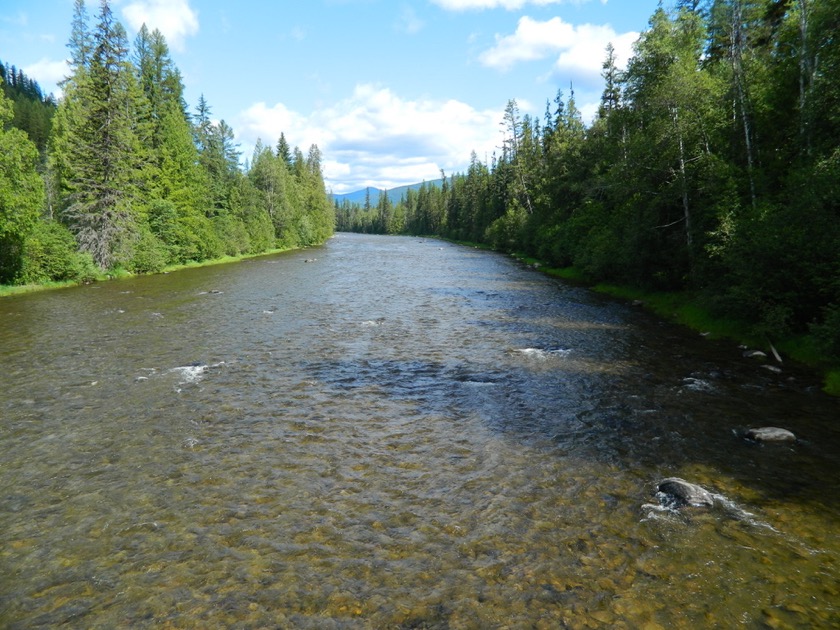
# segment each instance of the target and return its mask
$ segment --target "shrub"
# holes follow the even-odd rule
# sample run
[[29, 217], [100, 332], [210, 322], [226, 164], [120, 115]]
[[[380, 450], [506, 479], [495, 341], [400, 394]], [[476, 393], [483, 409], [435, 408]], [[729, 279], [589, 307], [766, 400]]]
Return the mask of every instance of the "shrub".
[[53, 221], [39, 221], [24, 242], [23, 247], [21, 269], [16, 280], [20, 284], [33, 284], [54, 281], [91, 281], [97, 277], [98, 273], [91, 257], [78, 252], [76, 242], [70, 231], [60, 223]]

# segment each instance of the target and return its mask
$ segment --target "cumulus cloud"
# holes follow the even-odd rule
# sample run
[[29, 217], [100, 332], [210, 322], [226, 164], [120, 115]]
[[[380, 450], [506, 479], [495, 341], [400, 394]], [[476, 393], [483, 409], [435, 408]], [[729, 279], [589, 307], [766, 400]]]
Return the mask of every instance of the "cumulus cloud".
[[538, 21], [524, 15], [519, 21], [515, 32], [511, 35], [497, 36], [495, 46], [483, 52], [479, 57], [480, 62], [486, 66], [504, 71], [521, 62], [539, 60], [556, 56], [554, 70], [559, 74], [591, 84], [599, 83], [607, 44], [612, 43], [615, 49], [616, 62], [619, 67], [624, 67], [632, 54], [632, 46], [639, 36], [638, 32], [617, 33], [610, 25], [573, 25], [555, 17], [547, 21]]
[[[444, 9], [454, 11], [480, 10], [485, 9], [503, 8], [507, 10], [517, 10], [528, 4], [543, 6], [554, 4], [570, 3], [571, 4], [583, 4], [590, 0], [432, 0], [433, 3]], [[603, 4], [607, 0], [601, 0]]]
[[441, 168], [450, 173], [466, 170], [473, 149], [482, 160], [500, 144], [499, 126], [504, 110], [478, 110], [458, 100], [404, 99], [386, 87], [364, 84], [356, 87], [351, 96], [305, 115], [291, 111], [283, 103], [270, 107], [263, 103], [257, 103], [239, 115], [236, 126], [243, 146], [252, 146], [258, 138], [273, 146], [282, 131], [291, 145], [298, 144], [305, 153], [311, 143], [317, 143], [325, 157], [324, 172], [327, 185], [337, 193], [349, 192], [368, 186], [387, 188], [439, 178]]
[[123, 14], [129, 25], [137, 32], [145, 22], [149, 30], [158, 29], [164, 35], [169, 45], [176, 50], [183, 50], [185, 39], [198, 33], [199, 28], [198, 13], [190, 7], [189, 0], [134, 0], [124, 7]]
[[525, 15], [520, 19], [515, 33], [507, 36], [496, 36], [496, 46], [482, 53], [479, 58], [484, 65], [501, 70], [507, 70], [519, 62], [541, 59], [556, 51], [567, 42], [572, 43], [575, 38], [575, 27], [563, 21], [560, 17], [556, 17], [546, 22], [539, 22]]
[[35, 79], [46, 93], [53, 92], [55, 96], [60, 97], [60, 91], [56, 85], [71, 73], [67, 60], [54, 61], [47, 58], [43, 58], [38, 61], [23, 68], [23, 71], [30, 77]]

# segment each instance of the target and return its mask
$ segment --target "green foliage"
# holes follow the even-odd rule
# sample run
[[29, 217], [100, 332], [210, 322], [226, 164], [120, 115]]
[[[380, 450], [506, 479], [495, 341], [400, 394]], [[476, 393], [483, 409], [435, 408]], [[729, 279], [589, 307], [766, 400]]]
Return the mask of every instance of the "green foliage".
[[486, 237], [487, 241], [496, 249], [511, 252], [515, 250], [521, 242], [521, 234], [525, 225], [526, 217], [525, 210], [515, 202], [508, 209], [504, 216], [498, 218], [487, 228]]
[[139, 95], [128, 55], [128, 46], [124, 29], [114, 16], [107, 2], [102, 1], [97, 24], [89, 39], [91, 46], [86, 65], [77, 67], [69, 80], [57, 121], [57, 139], [52, 145], [59, 188], [63, 194], [62, 217], [74, 233], [81, 249], [91, 254], [101, 270], [126, 262], [120, 259], [127, 251], [125, 244], [134, 238], [129, 232], [136, 221], [134, 206], [145, 182], [138, 181], [137, 174], [143, 172], [143, 154], [136, 128]]
[[[305, 158], [297, 147], [292, 155], [283, 135], [266, 171], [264, 163], [247, 176], [241, 170], [234, 130], [223, 121], [213, 123], [209, 103], [201, 96], [194, 121], [187, 112], [181, 75], [172, 60], [163, 34], [142, 27], [130, 52], [125, 30], [112, 12], [109, 0], [101, 0], [91, 27], [84, 0], [75, 0], [69, 45], [71, 75], [62, 85], [64, 96], [50, 124], [45, 178], [37, 174], [37, 154], [19, 130], [6, 130], [13, 113], [6, 100], [0, 100], [0, 167], [0, 281], [89, 277], [87, 266], [91, 259], [100, 272], [151, 273], [170, 265], [268, 251], [280, 243], [292, 247], [321, 243], [333, 233], [335, 216], [325, 191], [318, 148], [314, 144]], [[51, 107], [34, 82], [0, 64], [0, 73], [14, 74], [15, 89]], [[84, 257], [70, 256], [69, 232]], [[50, 221], [42, 223], [39, 215], [50, 207]], [[44, 179], [48, 183], [49, 199], [44, 200]], [[65, 229], [52, 221], [54, 212]]]
[[825, 381], [824, 391], [829, 394], [835, 396], [840, 396], [840, 370], [832, 370], [827, 373]]
[[0, 90], [0, 283], [12, 282], [21, 268], [23, 243], [36, 224], [45, 199], [44, 184], [37, 171], [39, 160], [37, 149], [24, 132], [15, 128], [6, 129], [13, 117], [13, 105]]
[[37, 223], [34, 230], [27, 237], [23, 246], [21, 270], [16, 282], [20, 284], [40, 284], [55, 281], [67, 281], [86, 282], [94, 280], [99, 275], [90, 255], [78, 252], [76, 242], [71, 233], [66, 227], [55, 221], [43, 221]]
[[157, 273], [163, 270], [170, 261], [168, 249], [164, 243], [155, 236], [147, 226], [143, 226], [135, 234], [131, 246], [131, 254], [127, 258], [126, 269], [133, 273]]
[[41, 154], [45, 151], [52, 124], [52, 118], [56, 109], [56, 104], [52, 95], [45, 96], [37, 82], [30, 78], [21, 70], [17, 69], [13, 66], [7, 66], [0, 61], [0, 82], [4, 94], [13, 104], [13, 116], [11, 120], [12, 126], [25, 132], [30, 140], [35, 144]]
[[823, 314], [822, 320], [817, 323], [812, 324], [811, 331], [820, 344], [826, 357], [836, 362], [840, 362], [840, 304], [836, 303], [825, 307]]
[[[287, 248], [307, 246], [323, 242], [332, 235], [335, 227], [335, 212], [327, 197], [321, 170], [321, 157], [319, 149], [313, 144], [306, 159], [296, 147], [294, 164], [290, 165], [284, 156], [285, 137], [278, 142], [279, 151], [277, 155], [260, 143], [256, 146], [242, 200], [247, 206], [240, 214], [243, 218], [247, 217], [246, 226], [250, 225], [249, 233], [255, 230], [264, 235], [265, 220], [257, 220], [253, 209], [261, 205], [267, 212], [274, 230], [274, 240], [278, 247]], [[248, 193], [249, 186], [255, 194]]]

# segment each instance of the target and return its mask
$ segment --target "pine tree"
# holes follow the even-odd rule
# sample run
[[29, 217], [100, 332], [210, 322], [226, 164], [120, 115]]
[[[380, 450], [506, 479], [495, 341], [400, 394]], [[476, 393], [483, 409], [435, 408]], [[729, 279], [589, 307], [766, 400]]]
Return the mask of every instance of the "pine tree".
[[125, 30], [115, 18], [107, 1], [101, 0], [97, 26], [91, 36], [92, 45], [88, 67], [79, 66], [68, 82], [59, 129], [61, 136], [53, 143], [61, 189], [66, 195], [63, 217], [73, 231], [82, 250], [90, 253], [101, 268], [108, 269], [128, 255], [119, 249], [128, 243], [134, 227], [134, 205], [137, 185], [132, 176], [142, 167], [138, 162], [140, 152], [135, 133], [135, 120], [137, 91], [132, 68], [128, 60], [128, 48]]
[[292, 157], [290, 147], [282, 131], [277, 144], [276, 152], [277, 156], [282, 160], [286, 167], [290, 169], [292, 164]]
[[75, 76], [88, 68], [90, 61], [93, 47], [92, 36], [89, 29], [88, 16], [86, 6], [84, 0], [74, 0], [74, 8], [70, 39], [67, 45], [70, 51], [70, 66]]
[[620, 74], [616, 64], [615, 48], [610, 42], [606, 48], [607, 55], [602, 67], [602, 74], [605, 84], [601, 99], [599, 110], [599, 116], [602, 118], [608, 118], [611, 113], [618, 109], [620, 102]]

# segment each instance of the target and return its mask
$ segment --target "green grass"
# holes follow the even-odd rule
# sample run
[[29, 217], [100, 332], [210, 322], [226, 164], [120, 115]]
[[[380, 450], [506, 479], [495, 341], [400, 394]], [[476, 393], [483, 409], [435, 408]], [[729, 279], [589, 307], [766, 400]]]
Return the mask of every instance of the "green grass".
[[724, 338], [755, 346], [768, 344], [753, 336], [745, 323], [715, 315], [704, 304], [702, 299], [690, 292], [647, 292], [635, 288], [606, 284], [597, 284], [591, 288], [598, 292], [629, 301], [639, 301], [647, 308], [663, 318], [696, 330], [712, 338]]
[[[243, 260], [275, 255], [283, 252], [294, 251], [294, 248], [278, 248], [256, 254], [244, 254], [236, 256], [224, 256], [219, 258], [202, 261], [188, 261], [185, 263], [174, 265], [170, 265], [164, 268], [161, 273], [168, 273], [185, 269], [197, 268], [239, 262]], [[301, 250], [307, 248], [300, 248]]]
[[12, 285], [0, 285], [0, 298], [9, 296], [42, 291], [44, 290], [64, 288], [78, 285], [79, 283], [75, 281], [65, 281], [63, 282], [50, 282], [42, 284]]

